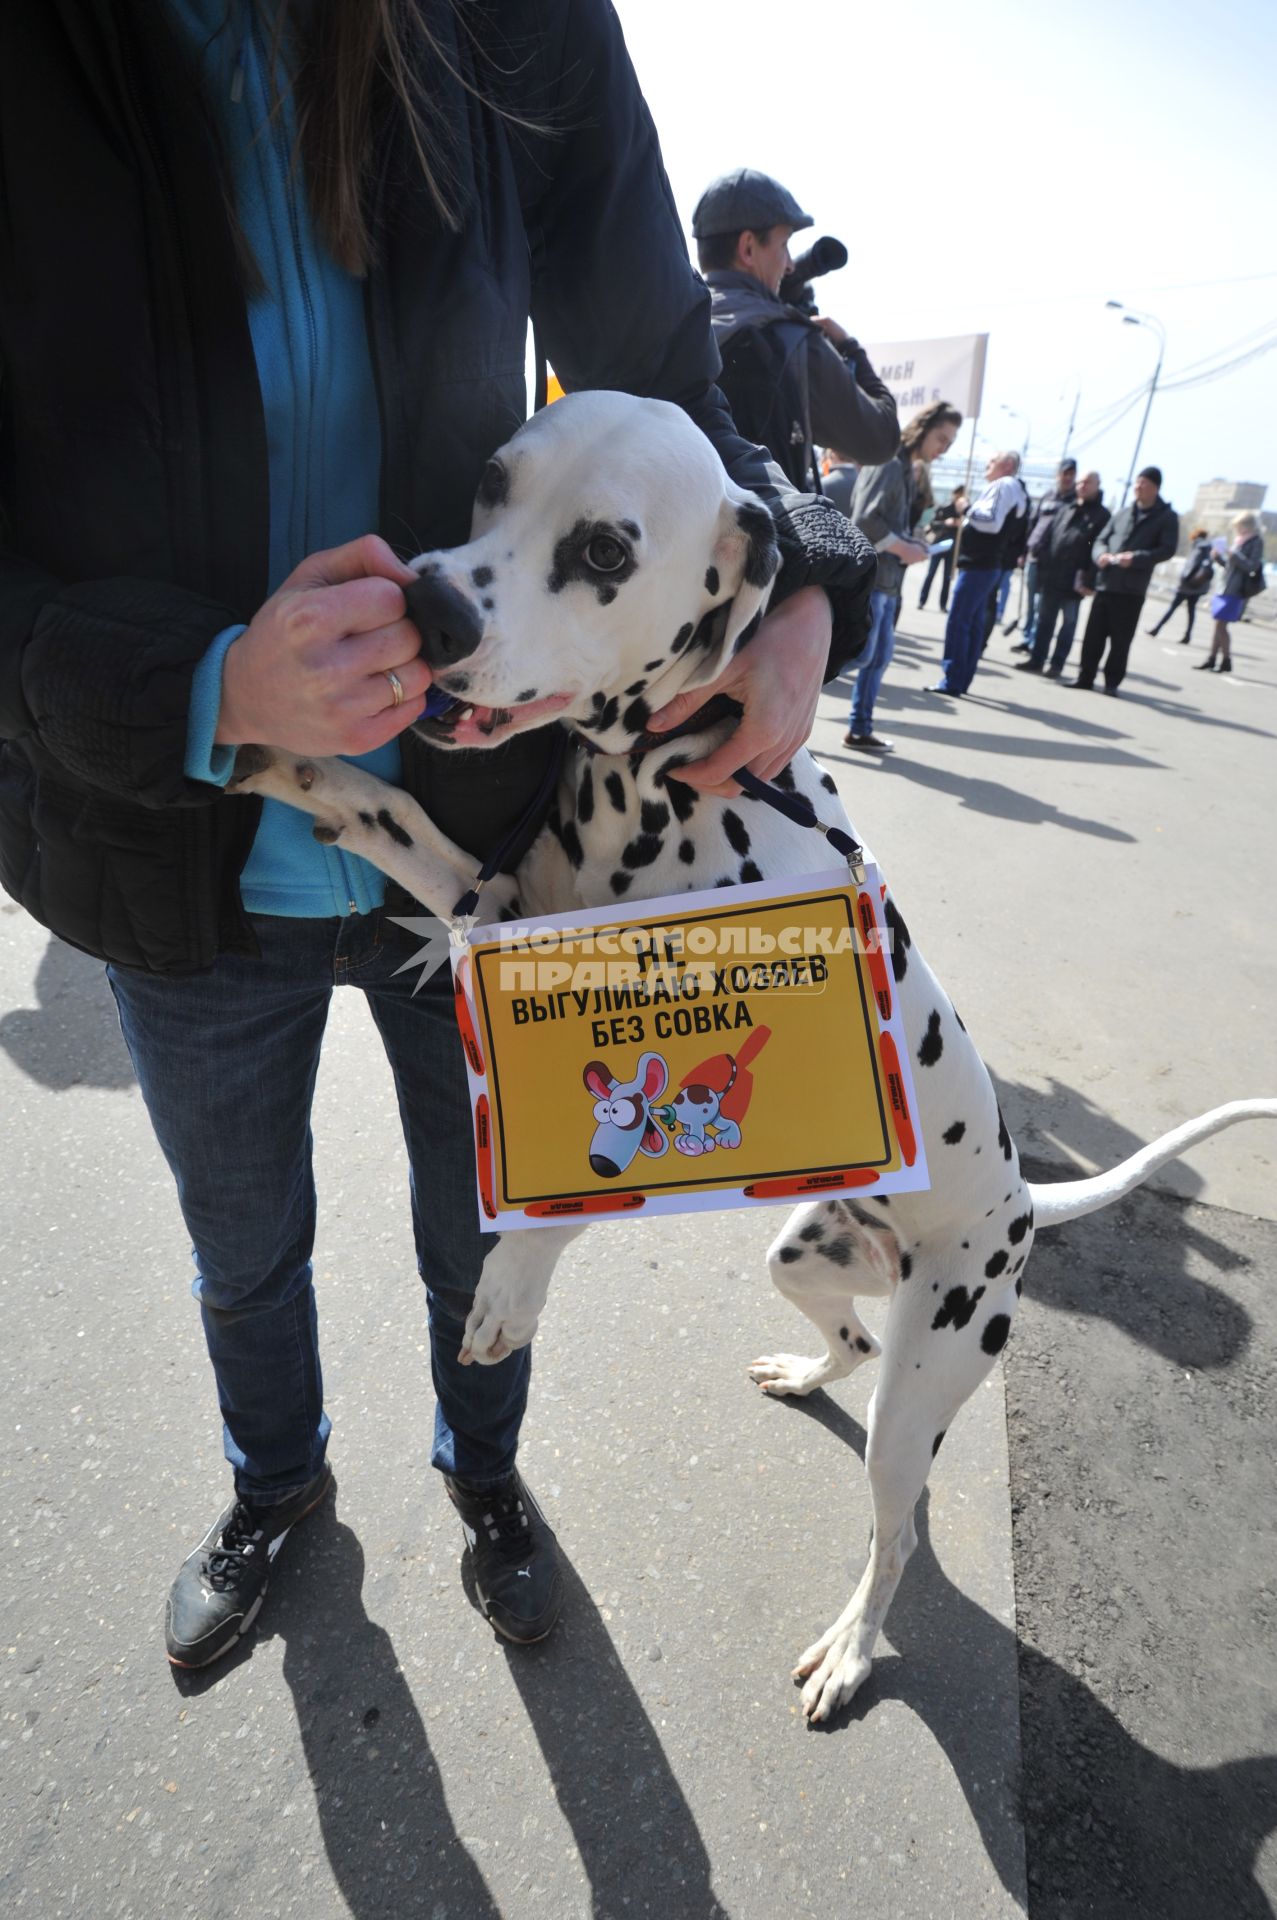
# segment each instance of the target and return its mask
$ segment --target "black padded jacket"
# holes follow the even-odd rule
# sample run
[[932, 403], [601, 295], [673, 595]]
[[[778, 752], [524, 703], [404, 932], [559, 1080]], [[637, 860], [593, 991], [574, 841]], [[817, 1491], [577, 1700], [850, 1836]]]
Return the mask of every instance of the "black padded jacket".
[[[0, 884], [41, 922], [86, 952], [158, 973], [185, 974], [210, 967], [219, 951], [256, 952], [237, 886], [261, 804], [186, 778], [183, 767], [191, 677], [214, 635], [251, 616], [267, 594], [268, 469], [264, 426], [241, 270], [211, 131], [160, 0], [44, 0], [0, 10]], [[467, 538], [474, 490], [486, 460], [524, 418], [527, 319], [566, 386], [620, 388], [681, 403], [708, 434], [736, 480], [764, 491], [781, 532], [781, 594], [806, 583], [828, 586], [835, 616], [832, 672], [862, 646], [872, 554], [831, 504], [778, 492], [758, 450], [738, 437], [718, 389], [706, 291], [690, 268], [650, 119], [607, 0], [504, 0], [462, 34], [447, 0], [430, 0], [431, 23], [455, 72], [431, 70], [428, 81], [463, 198], [460, 233], [439, 222], [388, 111], [373, 206], [380, 255], [366, 283], [366, 315], [381, 410], [380, 532], [400, 550], [452, 546]], [[455, 840], [487, 854], [526, 812], [553, 744], [547, 729], [484, 755], [441, 755], [411, 733], [402, 737], [404, 785]], [[549, 128], [545, 135], [518, 134], [477, 92]], [[500, 47], [480, 46], [478, 32], [501, 33]]]

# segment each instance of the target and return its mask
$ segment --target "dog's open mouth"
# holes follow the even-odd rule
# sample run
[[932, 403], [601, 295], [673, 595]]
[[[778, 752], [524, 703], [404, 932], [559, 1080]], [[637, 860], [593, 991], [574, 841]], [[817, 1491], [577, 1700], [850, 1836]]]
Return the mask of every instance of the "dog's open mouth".
[[491, 746], [517, 732], [525, 731], [562, 712], [570, 703], [572, 696], [565, 693], [499, 707], [487, 707], [451, 696], [441, 688], [432, 688], [428, 696], [426, 710], [416, 730], [438, 745], [473, 748]]

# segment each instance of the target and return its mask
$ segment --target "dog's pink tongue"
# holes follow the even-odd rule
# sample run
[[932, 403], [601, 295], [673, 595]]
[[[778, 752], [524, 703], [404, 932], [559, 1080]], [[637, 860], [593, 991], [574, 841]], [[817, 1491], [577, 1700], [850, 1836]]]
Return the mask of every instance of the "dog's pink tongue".
[[469, 745], [486, 745], [512, 731], [521, 731], [562, 710], [570, 703], [571, 695], [558, 694], [507, 709], [473, 706], [459, 716], [453, 728], [453, 743]]

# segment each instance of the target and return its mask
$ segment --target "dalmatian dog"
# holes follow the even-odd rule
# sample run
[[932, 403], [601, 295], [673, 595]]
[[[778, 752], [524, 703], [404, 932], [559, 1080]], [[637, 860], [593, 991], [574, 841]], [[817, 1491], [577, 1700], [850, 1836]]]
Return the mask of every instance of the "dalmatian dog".
[[623, 1082], [617, 1079], [602, 1061], [589, 1062], [582, 1072], [586, 1089], [596, 1097], [593, 1112], [596, 1125], [587, 1153], [591, 1169], [602, 1178], [618, 1178], [639, 1152], [656, 1159], [668, 1151], [667, 1137], [652, 1116], [652, 1104], [664, 1090], [668, 1076], [665, 1060], [655, 1052], [642, 1053], [634, 1078]]
[[[779, 561], [769, 514], [729, 480], [709, 443], [676, 406], [610, 393], [576, 394], [535, 415], [492, 460], [483, 475], [467, 545], [418, 557], [409, 602], [435, 682], [455, 703], [420, 727], [443, 750], [492, 746], [531, 726], [565, 725], [573, 736], [547, 822], [514, 876], [498, 876], [482, 891], [480, 921], [538, 916], [828, 867], [826, 841], [758, 801], [698, 795], [677, 773], [725, 739], [730, 721], [664, 743], [647, 733], [649, 714], [679, 691], [711, 684], [761, 620]], [[1038, 1188], [1025, 1178], [981, 1056], [889, 894], [884, 907], [932, 1183], [926, 1192], [798, 1205], [766, 1255], [773, 1282], [822, 1337], [817, 1358], [775, 1351], [747, 1369], [764, 1393], [803, 1397], [878, 1359], [866, 1444], [874, 1529], [865, 1574], [841, 1615], [802, 1653], [795, 1670], [807, 1719], [823, 1722], [863, 1684], [886, 1613], [915, 1542], [914, 1509], [945, 1431], [996, 1361], [1007, 1339], [1036, 1231], [1104, 1206], [1192, 1145], [1240, 1119], [1277, 1116], [1277, 1100], [1233, 1102], [1164, 1137], [1106, 1175]], [[474, 878], [474, 862], [444, 838], [411, 799], [340, 761], [310, 761], [270, 747], [241, 749], [237, 785], [308, 810], [317, 835], [372, 860], [443, 919]], [[580, 1225], [502, 1235], [485, 1261], [460, 1358], [491, 1366], [534, 1337], [558, 1256]], [[823, 821], [848, 827], [832, 779], [804, 750], [776, 782], [807, 799]], [[881, 1343], [860, 1321], [855, 1302], [868, 1295], [889, 1301]], [[598, 1099], [616, 1105], [625, 1087], [600, 1066]]]
[[719, 1148], [732, 1149], [739, 1146], [742, 1136], [739, 1125], [721, 1112], [721, 1100], [735, 1082], [736, 1071], [734, 1061], [728, 1085], [720, 1091], [695, 1083], [682, 1087], [672, 1102], [672, 1114], [683, 1130], [675, 1139], [675, 1149], [691, 1157]]

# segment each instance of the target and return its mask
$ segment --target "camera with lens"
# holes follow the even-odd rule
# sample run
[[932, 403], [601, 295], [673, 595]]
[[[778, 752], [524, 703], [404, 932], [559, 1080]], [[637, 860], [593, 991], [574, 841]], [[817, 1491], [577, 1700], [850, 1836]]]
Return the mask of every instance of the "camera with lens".
[[782, 301], [813, 318], [818, 312], [811, 281], [845, 267], [849, 258], [846, 246], [833, 236], [824, 236], [814, 241], [809, 248], [795, 259], [780, 285], [779, 296]]

